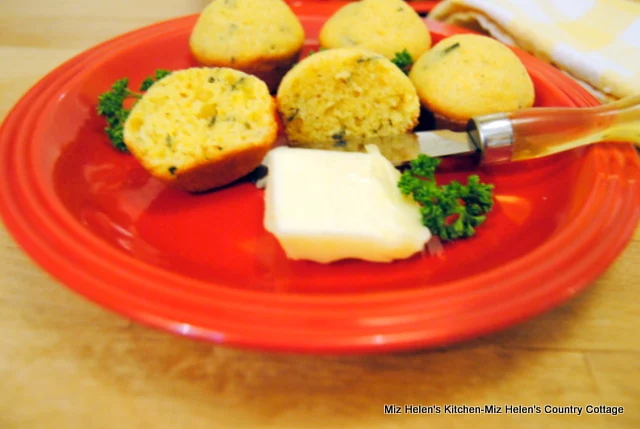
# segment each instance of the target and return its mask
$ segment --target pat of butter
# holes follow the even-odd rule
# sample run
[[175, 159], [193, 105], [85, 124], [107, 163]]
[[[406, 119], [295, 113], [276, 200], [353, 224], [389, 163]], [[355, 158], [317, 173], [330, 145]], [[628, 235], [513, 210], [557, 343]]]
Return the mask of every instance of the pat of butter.
[[407, 258], [422, 250], [431, 236], [430, 232], [422, 223], [418, 204], [410, 197], [402, 195], [397, 186], [400, 174], [374, 147], [368, 147], [369, 153], [355, 153], [283, 147], [274, 149], [266, 156], [265, 163], [269, 169], [266, 182], [264, 227], [276, 237], [289, 258], [310, 260], [323, 263], [352, 258], [378, 262], [384, 262]]

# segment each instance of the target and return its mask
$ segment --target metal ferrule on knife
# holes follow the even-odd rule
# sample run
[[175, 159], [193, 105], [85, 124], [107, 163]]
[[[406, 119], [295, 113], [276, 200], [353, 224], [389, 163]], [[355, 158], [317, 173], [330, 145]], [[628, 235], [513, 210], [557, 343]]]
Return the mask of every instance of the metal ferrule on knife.
[[513, 145], [513, 127], [511, 122], [505, 114], [500, 113], [482, 116], [469, 121], [467, 127], [467, 135], [478, 151], [482, 152], [482, 158], [483, 162], [490, 163], [509, 161], [512, 159]]

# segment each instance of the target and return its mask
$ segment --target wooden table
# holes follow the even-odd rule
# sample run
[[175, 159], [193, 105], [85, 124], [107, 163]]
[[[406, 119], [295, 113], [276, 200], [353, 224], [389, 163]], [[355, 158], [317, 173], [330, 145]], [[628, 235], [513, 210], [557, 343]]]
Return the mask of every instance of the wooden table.
[[[640, 428], [640, 230], [614, 265], [586, 292], [563, 307], [507, 331], [446, 349], [367, 357], [319, 357], [269, 354], [218, 347], [177, 337], [143, 327], [101, 309], [68, 291], [35, 265], [2, 228], [0, 256], [0, 429], [255, 428], [324, 428], [607, 427]], [[163, 19], [200, 11], [205, 0], [60, 0], [4, 0], [0, 5], [0, 118], [4, 116], [21, 95], [45, 73], [82, 50], [112, 36]], [[387, 415], [383, 414], [383, 404], [448, 404], [575, 405], [624, 405], [623, 416], [584, 415], [448, 415]]]

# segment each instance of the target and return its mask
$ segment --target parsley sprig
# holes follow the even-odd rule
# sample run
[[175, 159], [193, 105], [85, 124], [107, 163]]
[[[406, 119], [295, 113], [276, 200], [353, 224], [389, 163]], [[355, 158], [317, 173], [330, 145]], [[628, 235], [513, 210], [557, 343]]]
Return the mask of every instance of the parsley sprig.
[[[142, 97], [142, 93], [133, 91], [128, 88], [129, 82], [129, 78], [123, 78], [115, 81], [110, 90], [100, 95], [98, 99], [97, 111], [98, 115], [104, 117], [107, 123], [105, 128], [105, 132], [114, 147], [121, 152], [128, 153], [128, 150], [123, 138], [123, 126], [132, 108], [125, 108], [125, 100], [134, 99], [134, 104]], [[158, 69], [153, 76], [146, 77], [140, 87], [140, 91], [145, 92], [156, 82], [171, 73], [170, 70]]]
[[313, 49], [308, 52], [307, 57], [308, 57], [316, 53], [324, 51], [328, 49], [328, 48], [323, 47], [319, 47], [318, 50], [313, 50]]
[[410, 53], [404, 48], [401, 52], [397, 52], [394, 57], [391, 61], [402, 70], [405, 74], [409, 74], [409, 72], [413, 64], [413, 59]]
[[421, 213], [423, 224], [435, 235], [446, 241], [475, 236], [475, 228], [485, 222], [486, 216], [491, 210], [493, 206], [493, 185], [481, 183], [478, 175], [469, 175], [466, 186], [458, 181], [453, 181], [446, 185], [438, 185], [435, 180], [435, 171], [441, 160], [424, 155], [420, 155], [411, 162], [409, 168], [403, 172], [397, 185], [403, 194], [412, 196], [414, 200], [421, 205]]

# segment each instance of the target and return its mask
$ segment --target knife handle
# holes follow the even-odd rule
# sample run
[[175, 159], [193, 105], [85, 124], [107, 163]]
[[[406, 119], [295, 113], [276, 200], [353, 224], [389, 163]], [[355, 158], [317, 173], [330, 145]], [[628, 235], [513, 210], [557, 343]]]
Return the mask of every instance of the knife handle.
[[537, 158], [595, 143], [605, 141], [634, 143], [640, 147], [640, 94], [608, 104], [589, 108], [537, 108], [525, 109], [504, 114], [488, 115], [471, 119], [468, 132], [476, 144], [484, 153], [485, 162], [513, 161]]

